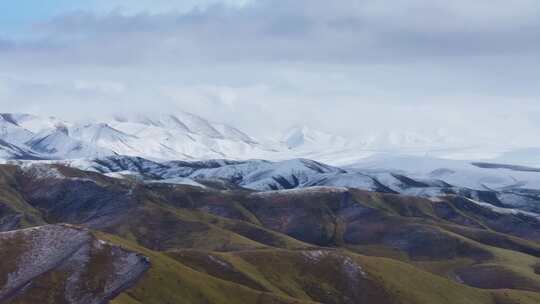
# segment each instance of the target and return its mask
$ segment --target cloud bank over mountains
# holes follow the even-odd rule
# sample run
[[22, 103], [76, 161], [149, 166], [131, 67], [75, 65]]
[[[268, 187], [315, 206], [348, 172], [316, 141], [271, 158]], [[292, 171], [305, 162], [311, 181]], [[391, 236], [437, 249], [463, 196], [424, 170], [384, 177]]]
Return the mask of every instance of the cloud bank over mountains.
[[332, 132], [350, 135], [369, 132], [373, 129], [408, 129], [415, 131], [438, 128], [457, 135], [464, 134], [473, 141], [483, 138], [492, 138], [523, 146], [537, 140], [540, 89], [538, 60], [540, 25], [538, 17], [540, 6], [536, 1], [520, 0], [509, 3], [500, 1], [428, 1], [424, 0], [392, 1], [298, 1], [254, 0], [247, 2], [204, 2], [202, 6], [190, 8], [189, 1], [181, 6], [140, 2], [137, 7], [118, 1], [105, 4], [96, 1], [86, 7], [74, 5], [52, 16], [37, 17], [15, 34], [0, 36], [0, 106], [7, 111], [35, 112], [59, 115], [98, 116], [105, 113], [152, 111], [172, 112], [182, 109], [260, 133], [266, 133], [295, 124], [308, 124]]

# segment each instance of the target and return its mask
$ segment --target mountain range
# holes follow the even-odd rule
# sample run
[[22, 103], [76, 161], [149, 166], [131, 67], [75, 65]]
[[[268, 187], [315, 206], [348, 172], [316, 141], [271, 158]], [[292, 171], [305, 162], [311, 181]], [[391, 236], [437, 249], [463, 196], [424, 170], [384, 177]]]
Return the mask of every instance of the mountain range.
[[[533, 304], [540, 302], [540, 244], [540, 220], [534, 214], [482, 202], [494, 197], [488, 192], [442, 194], [427, 198], [399, 194], [381, 184], [375, 193], [351, 187], [313, 186], [282, 190], [252, 190], [238, 185], [261, 189], [287, 185], [294, 181], [304, 185], [312, 174], [345, 174], [344, 170], [305, 160], [276, 165], [268, 162], [248, 164], [229, 161], [177, 164], [176, 172], [184, 171], [183, 175], [199, 176], [197, 186], [118, 177], [57, 164], [27, 162], [16, 165], [0, 165], [0, 303], [111, 303], [115, 304], [170, 303], [245, 303], [350, 304], [354, 303], [411, 304]], [[148, 173], [169, 171], [172, 166], [144, 166], [135, 159], [115, 159], [99, 162], [102, 171], [134, 166]], [[428, 187], [428, 183], [396, 175], [395, 182], [403, 189]], [[219, 171], [232, 172], [227, 166], [237, 166], [236, 173], [220, 182], [209, 177]], [[451, 188], [440, 183], [429, 187]], [[243, 183], [241, 171], [249, 175]], [[288, 167], [296, 174], [287, 177]], [[303, 167], [305, 174], [296, 171]]]
[[[92, 123], [74, 123], [52, 117], [42, 117], [25, 114], [0, 114], [0, 157], [4, 162], [23, 166], [34, 163], [53, 163], [124, 179], [133, 179], [150, 183], [184, 184], [203, 187], [210, 181], [236, 187], [261, 191], [306, 188], [317, 186], [357, 188], [364, 190], [432, 198], [449, 194], [458, 194], [477, 201], [490, 204], [495, 208], [507, 208], [506, 212], [540, 213], [540, 171], [537, 167], [505, 162], [504, 157], [519, 164], [535, 163], [537, 149], [518, 150], [506, 153], [498, 158], [478, 161], [446, 159], [406, 152], [412, 147], [420, 148], [437, 143], [424, 139], [420, 140], [410, 133], [403, 133], [403, 137], [384, 131], [359, 144], [345, 138], [299, 126], [287, 130], [281, 138], [273, 143], [267, 140], [260, 141], [229, 125], [210, 122], [194, 114], [182, 112], [176, 115], [143, 116], [139, 115], [124, 116], [116, 115], [106, 122]], [[399, 153], [391, 153], [390, 149], [398, 149]], [[325, 159], [332, 159], [329, 166]]]
[[392, 155], [427, 156], [437, 158], [492, 161], [535, 166], [540, 164], [536, 148], [504, 149], [483, 143], [471, 146], [438, 133], [432, 136], [406, 131], [376, 130], [369, 134], [353, 139], [320, 131], [304, 126], [298, 126], [285, 130], [279, 139], [256, 138], [230, 125], [212, 122], [193, 114], [185, 112], [179, 112], [174, 114], [160, 115], [117, 115], [103, 121], [93, 122], [75, 122], [52, 117], [43, 117], [26, 114], [0, 114], [0, 155], [2, 159], [88, 159], [116, 155], [135, 156], [159, 161], [180, 160], [230, 159], [239, 160], [251, 159], [284, 160], [298, 158], [306, 158], [334, 165], [347, 166], [376, 155]]
[[483, 154], [482, 150], [456, 147], [454, 141], [441, 137], [432, 138], [408, 132], [377, 131], [357, 141], [300, 126], [289, 129], [277, 140], [257, 139], [229, 125], [210, 122], [189, 112], [172, 115], [142, 116], [115, 116], [103, 122], [76, 122], [24, 114], [0, 114], [0, 303], [66, 303], [159, 304], [163, 303], [362, 304], [531, 304], [540, 303], [540, 168], [536, 166], [537, 148], [504, 152], [481, 159], [449, 159], [473, 151]]
[[90, 158], [114, 155], [122, 155], [139, 156], [154, 159], [180, 159], [223, 158], [234, 155], [241, 157], [249, 155], [262, 155], [265, 149], [247, 135], [232, 127], [222, 124], [213, 124], [197, 116], [186, 113], [181, 113], [177, 115], [165, 115], [154, 117], [135, 116], [128, 118], [117, 116], [107, 122], [91, 123], [73, 123], [50, 117], [45, 118], [23, 114], [0, 114], [0, 136], [8, 145], [3, 145], [2, 149], [6, 158], [19, 159], [29, 158], [56, 159]]

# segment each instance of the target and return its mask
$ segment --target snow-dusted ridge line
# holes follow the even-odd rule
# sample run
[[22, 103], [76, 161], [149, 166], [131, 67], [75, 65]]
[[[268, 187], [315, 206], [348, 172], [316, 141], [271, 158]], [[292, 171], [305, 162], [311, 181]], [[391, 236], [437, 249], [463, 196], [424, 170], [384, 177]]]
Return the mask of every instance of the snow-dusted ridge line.
[[71, 122], [51, 117], [42, 117], [25, 114], [0, 114], [0, 137], [6, 144], [0, 143], [0, 159], [57, 159], [94, 158], [115, 155], [136, 156], [159, 161], [174, 160], [201, 160], [223, 158], [240, 160], [251, 159], [264, 159], [276, 161], [298, 158], [312, 159], [325, 163], [342, 166], [354, 164], [374, 155], [428, 155], [441, 158], [474, 159], [475, 161], [505, 163], [504, 158], [515, 159], [528, 165], [533, 163], [540, 167], [540, 158], [534, 149], [516, 151], [501, 149], [498, 145], [479, 144], [473, 147], [445, 137], [438, 133], [432, 136], [405, 131], [373, 130], [354, 139], [326, 133], [304, 126], [299, 126], [288, 130], [278, 139], [256, 139], [243, 130], [223, 123], [212, 122], [191, 113], [179, 112], [174, 114], [154, 115], [119, 115], [109, 118], [105, 117], [95, 122]]
[[250, 194], [251, 197], [265, 197], [277, 195], [296, 195], [309, 194], [332, 193], [344, 193], [348, 191], [348, 189], [344, 187], [317, 186], [305, 188], [289, 189], [269, 191], [264, 191]]
[[[106, 175], [110, 178], [125, 179], [135, 182], [153, 184], [187, 185], [209, 190], [233, 190], [244, 189], [254, 191], [254, 197], [263, 197], [275, 195], [309, 195], [324, 192], [344, 193], [348, 189], [353, 189], [434, 199], [441, 196], [454, 195], [465, 197], [488, 205], [482, 207], [499, 206], [495, 211], [519, 212], [524, 215], [535, 215], [540, 213], [540, 172], [516, 172], [512, 170], [480, 168], [455, 161], [439, 161], [429, 162], [423, 166], [413, 166], [417, 171], [409, 173], [402, 169], [397, 173], [385, 168], [381, 169], [343, 168], [331, 166], [307, 159], [294, 159], [276, 162], [260, 160], [237, 161], [233, 160], [183, 161], [158, 162], [137, 157], [117, 156], [110, 156], [105, 158], [51, 161], [10, 161], [10, 164], [21, 166], [21, 172], [31, 177], [45, 179], [67, 179], [94, 182], [92, 175], [70, 177], [69, 172], [59, 171], [54, 166], [49, 169], [48, 165], [57, 164]], [[515, 183], [517, 177], [523, 182]], [[489, 183], [489, 190], [484, 186]]]
[[[258, 191], [278, 190], [319, 186], [344, 187], [425, 197], [432, 197], [449, 192], [467, 193], [473, 200], [481, 191], [495, 193], [498, 199], [507, 201], [506, 205], [534, 212], [540, 212], [533, 202], [538, 195], [534, 192], [540, 189], [540, 169], [534, 166], [518, 166], [486, 160], [464, 161], [432, 157], [407, 154], [412, 151], [421, 151], [429, 140], [406, 132], [402, 133], [373, 131], [374, 136], [362, 142], [352, 142], [341, 137], [303, 127], [292, 129], [280, 141], [271, 143], [254, 139], [246, 133], [228, 125], [211, 122], [195, 115], [181, 112], [176, 115], [134, 116], [116, 117], [99, 122], [83, 123], [71, 122], [49, 117], [41, 117], [24, 114], [0, 114], [0, 164], [17, 160], [41, 160], [45, 163], [56, 163], [104, 174], [116, 178], [131, 178], [147, 182], [186, 184], [201, 187], [206, 186], [205, 181], [216, 181]], [[377, 149], [392, 150], [401, 146], [406, 153], [376, 153]], [[529, 149], [513, 155], [520, 158], [534, 154], [537, 150]], [[43, 177], [63, 178], [54, 172], [37, 172]], [[439, 146], [436, 152], [444, 151], [445, 147]], [[439, 136], [435, 142], [447, 140]], [[334, 164], [349, 164], [340, 167]]]
[[[105, 158], [49, 161], [7, 161], [12, 164], [21, 164], [24, 168], [30, 164], [55, 163], [110, 175], [115, 177], [143, 175], [147, 181], [152, 179], [160, 181], [167, 180], [172, 183], [183, 178], [194, 180], [201, 179], [220, 179], [227, 180], [243, 187], [258, 190], [275, 190], [325, 185], [330, 186], [358, 188], [370, 190], [392, 192], [420, 196], [436, 196], [441, 189], [455, 187], [483, 191], [502, 192], [517, 189], [540, 189], [540, 172], [519, 172], [502, 169], [498, 170], [479, 168], [464, 162], [437, 160], [425, 162], [424, 159], [412, 159], [408, 161], [395, 163], [387, 160], [375, 165], [381, 169], [376, 170], [371, 167], [340, 168], [305, 159], [297, 159], [275, 162], [263, 160], [234, 161], [224, 160], [158, 162], [136, 157], [118, 156], [110, 156]], [[397, 172], [391, 166], [397, 166]], [[415, 171], [410, 171], [409, 167], [413, 167]], [[415, 165], [416, 161], [424, 164]]]
[[142, 116], [118, 118], [92, 123], [72, 123], [53, 118], [46, 118], [23, 114], [0, 114], [0, 139], [7, 143], [0, 146], [0, 158], [9, 159], [58, 159], [97, 158], [114, 155], [138, 156], [158, 160], [186, 160], [216, 158], [247, 158], [251, 156], [259, 158], [270, 152], [245, 133], [231, 126], [220, 123], [213, 123], [193, 114], [181, 112], [176, 115]]
[[498, 207], [488, 203], [482, 202], [468, 198], [465, 198], [469, 201], [475, 204], [486, 208], [494, 212], [502, 214], [508, 214], [517, 215], [519, 214], [532, 217], [538, 219], [536, 220], [540, 220], [540, 214], [529, 212], [511, 208], [504, 208]]

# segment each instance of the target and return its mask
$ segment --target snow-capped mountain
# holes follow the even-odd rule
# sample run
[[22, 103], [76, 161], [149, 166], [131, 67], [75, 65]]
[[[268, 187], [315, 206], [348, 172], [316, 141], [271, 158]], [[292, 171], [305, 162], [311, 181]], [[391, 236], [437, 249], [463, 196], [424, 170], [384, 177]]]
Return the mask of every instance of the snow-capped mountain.
[[441, 142], [439, 138], [435, 137], [431, 137], [413, 132], [407, 131], [397, 131], [384, 130], [380, 131], [377, 131], [372, 134], [369, 134], [364, 140], [366, 148], [371, 150], [380, 151], [412, 150], [419, 149], [417, 150], [429, 149], [443, 146], [447, 146], [447, 143]]
[[284, 133], [280, 141], [284, 143], [287, 148], [292, 150], [296, 149], [301, 150], [313, 150], [319, 148], [325, 148], [332, 147], [335, 149], [345, 148], [349, 143], [345, 138], [330, 134], [310, 128], [306, 126], [295, 126]]
[[23, 144], [32, 138], [33, 134], [32, 132], [18, 125], [16, 121], [15, 121], [8, 115], [0, 115], [0, 138], [5, 141], [17, 145]]
[[226, 137], [218, 131], [210, 122], [196, 115], [190, 113], [184, 112], [180, 112], [175, 116], [186, 125], [192, 133], [198, 134], [206, 137], [219, 139], [223, 139]]
[[294, 159], [282, 161], [251, 160], [237, 161], [227, 160], [179, 161], [159, 162], [137, 157], [115, 155], [102, 158], [54, 161], [54, 162], [84, 170], [98, 172], [114, 178], [128, 178], [151, 183], [184, 184], [201, 187], [218, 185], [224, 189], [235, 189], [239, 187], [261, 191], [308, 188], [317, 186], [351, 188], [380, 192], [430, 198], [435, 200], [440, 196], [455, 195], [462, 196], [500, 208], [513, 209], [540, 214], [540, 169], [529, 167], [489, 163], [476, 163], [420, 157], [382, 158], [376, 157], [352, 167], [336, 167], [305, 159]]
[[70, 137], [83, 142], [115, 152], [119, 154], [129, 154], [129, 152], [136, 152], [136, 148], [132, 146], [132, 142], [137, 138], [135, 136], [127, 134], [115, 129], [106, 123], [96, 123], [92, 124], [76, 125], [68, 130]]
[[221, 158], [239, 159], [263, 157], [267, 151], [253, 139], [244, 133], [231, 126], [218, 123], [212, 123], [194, 115], [185, 113], [180, 116], [169, 115], [142, 119], [140, 116], [134, 120], [123, 119], [110, 122], [113, 128], [132, 137], [126, 141], [130, 148], [126, 150], [112, 149], [120, 154], [144, 157], [154, 159], [183, 160]]
[[59, 125], [52, 129], [44, 130], [34, 135], [30, 140], [26, 142], [26, 146], [38, 154], [55, 159], [62, 159], [93, 157], [102, 157], [116, 154], [115, 152], [89, 142], [78, 140], [70, 136], [70, 131], [68, 127], [64, 125]]
[[[0, 114], [0, 159], [23, 160], [44, 160], [102, 173], [117, 178], [132, 178], [149, 182], [185, 184], [202, 187], [219, 184], [224, 188], [241, 187], [256, 190], [276, 190], [323, 186], [356, 188], [373, 191], [434, 198], [450, 194], [456, 194], [499, 207], [514, 208], [527, 212], [539, 213], [540, 169], [534, 167], [538, 158], [536, 149], [494, 154], [492, 158], [472, 161], [443, 159], [434, 156], [447, 153], [468, 155], [474, 148], [460, 148], [458, 141], [436, 136], [432, 137], [404, 131], [390, 132], [378, 132], [353, 140], [319, 131], [303, 126], [290, 129], [278, 141], [258, 140], [232, 126], [211, 122], [192, 114], [182, 113], [177, 115], [137, 116], [119, 116], [99, 122], [70, 122], [48, 117], [44, 118], [22, 114]], [[520, 159], [511, 165], [500, 159]], [[526, 163], [529, 167], [514, 165]]]
[[59, 125], [63, 125], [68, 126], [71, 124], [69, 122], [61, 120], [57, 118], [53, 117], [38, 116], [29, 114], [11, 113], [6, 113], [4, 114], [0, 114], [3, 118], [11, 123], [27, 130], [33, 133], [37, 133], [44, 130], [48, 129], [52, 129]]
[[420, 180], [426, 180], [433, 179], [442, 180], [449, 184], [459, 187], [480, 190], [500, 190], [513, 188], [532, 189], [540, 189], [540, 169], [531, 167], [504, 165], [493, 163], [443, 159], [427, 157], [411, 156], [377, 155], [365, 159], [353, 165], [346, 167], [350, 170], [361, 170], [365, 172], [375, 173], [380, 172], [391, 172], [405, 175], [412, 178]]
[[0, 160], [20, 159], [33, 160], [39, 159], [39, 156], [35, 154], [31, 151], [14, 145], [7, 142], [3, 140], [0, 140]]
[[26, 155], [32, 155], [32, 158], [53, 159], [95, 158], [113, 155], [137, 156], [160, 160], [184, 160], [218, 158], [244, 159], [251, 158], [263, 158], [269, 151], [247, 134], [229, 125], [210, 122], [193, 114], [182, 112], [176, 115], [134, 116], [118, 116], [102, 122], [89, 122], [85, 123], [69, 122], [50, 117], [42, 117], [24, 114], [0, 114], [0, 139], [10, 146], [10, 152], [5, 152], [3, 158], [20, 158]]
[[254, 144], [258, 144], [258, 142], [245, 133], [239, 130], [238, 129], [228, 125], [220, 123], [216, 123], [212, 126], [225, 138], [232, 139], [237, 141], [249, 143]]
[[212, 122], [193, 114], [182, 112], [176, 114], [154, 115], [118, 115], [100, 121], [84, 122], [72, 122], [52, 117], [43, 117], [25, 114], [0, 114], [0, 140], [4, 141], [2, 159], [38, 158], [45, 159], [69, 159], [76, 158], [91, 159], [114, 155], [126, 155], [160, 161], [186, 160], [229, 159], [235, 160], [260, 159], [279, 161], [299, 158], [310, 159], [336, 166], [345, 166], [357, 163], [369, 157], [380, 155], [389, 155], [394, 157], [409, 156], [428, 156], [434, 158], [457, 159], [540, 166], [540, 158], [535, 148], [524, 150], [499, 149], [494, 145], [480, 143], [476, 146], [466, 146], [461, 140], [449, 137], [439, 130], [422, 134], [404, 130], [368, 130], [354, 138], [349, 138], [330, 134], [304, 126], [299, 126], [289, 129], [278, 140], [256, 139], [245, 132], [227, 124]]

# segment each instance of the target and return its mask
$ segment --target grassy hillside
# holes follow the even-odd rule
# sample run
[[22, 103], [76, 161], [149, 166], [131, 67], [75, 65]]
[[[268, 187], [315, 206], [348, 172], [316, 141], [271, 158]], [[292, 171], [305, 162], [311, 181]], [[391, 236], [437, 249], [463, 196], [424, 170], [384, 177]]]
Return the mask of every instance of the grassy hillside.
[[[540, 228], [536, 219], [514, 214], [502, 214], [455, 196], [442, 197], [435, 200], [347, 189], [325, 188], [261, 193], [239, 189], [231, 190], [160, 184], [146, 184], [58, 166], [23, 170], [10, 166], [0, 166], [0, 230], [9, 230], [48, 223], [70, 223], [92, 229], [97, 237], [150, 258], [151, 266], [135, 285], [119, 295], [112, 303], [364, 303], [481, 303], [495, 304], [540, 303], [540, 244], [537, 240]], [[14, 241], [6, 246], [6, 255], [16, 256], [20, 246]], [[15, 271], [6, 258], [2, 265], [7, 273]]]
[[98, 233], [99, 237], [150, 257], [152, 266], [147, 275], [134, 287], [118, 298], [112, 303], [328, 303], [466, 303], [476, 304], [489, 303], [536, 303], [540, 298], [540, 294], [507, 290], [489, 291], [465, 286], [418, 269], [412, 266], [391, 259], [363, 256], [340, 250], [316, 248], [304, 250], [263, 249], [259, 250], [222, 253], [194, 250], [184, 250], [161, 253], [148, 250], [113, 236]]

